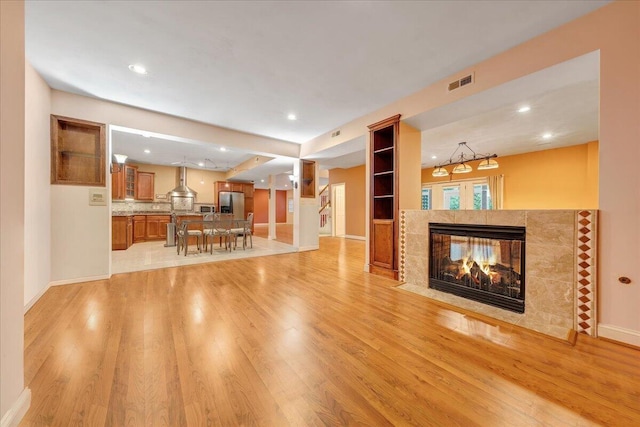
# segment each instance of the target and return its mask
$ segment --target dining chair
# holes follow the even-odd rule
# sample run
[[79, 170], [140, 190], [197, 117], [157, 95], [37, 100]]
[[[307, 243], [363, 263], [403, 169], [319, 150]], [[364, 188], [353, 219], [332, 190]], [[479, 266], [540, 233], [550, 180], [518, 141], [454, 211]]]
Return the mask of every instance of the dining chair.
[[188, 253], [189, 237], [196, 237], [197, 250], [201, 253], [201, 244], [203, 240], [203, 234], [202, 230], [196, 229], [192, 229], [189, 227], [194, 225], [184, 221], [181, 223], [177, 233], [178, 240], [177, 245], [177, 253], [180, 254], [180, 250], [184, 248], [185, 257]]

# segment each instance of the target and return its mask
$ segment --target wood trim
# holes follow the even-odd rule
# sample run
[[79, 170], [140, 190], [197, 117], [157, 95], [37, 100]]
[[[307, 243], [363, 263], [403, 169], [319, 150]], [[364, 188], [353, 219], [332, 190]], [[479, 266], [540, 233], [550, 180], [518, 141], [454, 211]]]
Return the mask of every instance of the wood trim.
[[395, 123], [399, 123], [401, 117], [401, 113], [396, 115], [392, 116], [370, 125], [368, 125], [368, 127], [370, 131], [374, 131], [394, 124]]

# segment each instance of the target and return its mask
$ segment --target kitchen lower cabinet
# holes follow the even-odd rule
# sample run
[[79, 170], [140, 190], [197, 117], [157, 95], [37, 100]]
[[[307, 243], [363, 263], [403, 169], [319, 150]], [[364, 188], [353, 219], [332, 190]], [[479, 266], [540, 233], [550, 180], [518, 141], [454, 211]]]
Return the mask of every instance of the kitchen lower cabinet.
[[133, 243], [144, 242], [146, 238], [146, 215], [135, 215], [133, 218]]
[[166, 224], [170, 222], [170, 215], [147, 215], [146, 218], [146, 229], [145, 240], [147, 241], [162, 240], [166, 238]]
[[126, 250], [133, 242], [133, 220], [131, 216], [112, 216], [112, 250]]

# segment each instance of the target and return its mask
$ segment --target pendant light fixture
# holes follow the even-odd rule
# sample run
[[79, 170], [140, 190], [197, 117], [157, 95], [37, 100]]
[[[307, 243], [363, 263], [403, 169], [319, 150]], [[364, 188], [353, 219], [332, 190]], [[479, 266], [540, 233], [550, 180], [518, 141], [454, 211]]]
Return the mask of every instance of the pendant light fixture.
[[[485, 170], [498, 168], [499, 164], [494, 158], [496, 158], [498, 154], [478, 154], [468, 146], [466, 142], [460, 142], [447, 163], [437, 165], [432, 173], [432, 176], [437, 177], [449, 176], [449, 172], [445, 168], [445, 166], [455, 166], [450, 173], [455, 174], [470, 173], [474, 168], [467, 163], [474, 161], [481, 160], [480, 164], [477, 167], [478, 170]], [[469, 150], [470, 154], [465, 155], [464, 149]]]

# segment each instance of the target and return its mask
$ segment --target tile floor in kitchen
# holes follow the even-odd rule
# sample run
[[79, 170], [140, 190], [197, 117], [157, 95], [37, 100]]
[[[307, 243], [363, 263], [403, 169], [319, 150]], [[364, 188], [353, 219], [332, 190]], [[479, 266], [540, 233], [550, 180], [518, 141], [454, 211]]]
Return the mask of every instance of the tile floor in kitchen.
[[176, 247], [165, 247], [163, 241], [136, 243], [126, 250], [112, 251], [112, 274], [179, 266], [244, 258], [289, 253], [297, 251], [293, 246], [273, 240], [269, 240], [253, 235], [253, 248], [248, 247], [243, 250], [239, 239], [239, 245], [237, 249], [229, 251], [216, 244], [212, 255], [208, 252], [198, 253], [195, 245], [189, 245], [189, 252], [186, 257], [183, 251], [178, 256]]

